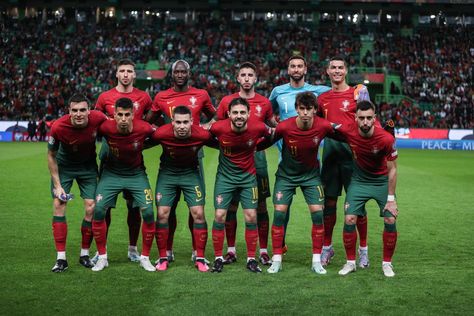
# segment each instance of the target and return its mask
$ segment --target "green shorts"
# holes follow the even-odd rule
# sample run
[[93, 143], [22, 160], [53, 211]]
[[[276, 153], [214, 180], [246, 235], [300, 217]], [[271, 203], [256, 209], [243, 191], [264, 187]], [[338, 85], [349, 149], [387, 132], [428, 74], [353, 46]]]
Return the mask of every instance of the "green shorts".
[[325, 138], [322, 158], [321, 179], [323, 183], [326, 196], [333, 197], [337, 197], [341, 195], [343, 186], [346, 192], [350, 183], [353, 170], [353, 161], [351, 151], [349, 147], [346, 143], [340, 142], [329, 138]]
[[205, 205], [205, 193], [202, 187], [201, 175], [197, 169], [196, 170], [186, 169], [179, 173], [174, 172], [166, 169], [160, 169], [156, 182], [155, 199], [157, 207], [160, 206], [172, 206], [176, 198], [177, 192], [183, 192], [185, 200], [188, 206], [188, 207], [201, 205]]
[[384, 209], [387, 201], [388, 189], [388, 180], [383, 183], [377, 182], [373, 183], [358, 181], [353, 179], [348, 189], [344, 206], [345, 215], [352, 215], [365, 216], [367, 213], [365, 208], [365, 204], [371, 199], [376, 200], [380, 210], [380, 216], [383, 217]]
[[256, 209], [258, 205], [258, 190], [256, 176], [252, 177], [248, 182], [240, 183], [235, 183], [235, 181], [227, 176], [225, 176], [218, 172], [216, 176], [214, 195], [214, 203], [215, 209], [228, 209], [229, 206], [234, 195], [238, 197], [237, 201], [240, 201], [243, 209]]
[[140, 207], [142, 212], [142, 216], [147, 222], [154, 219], [153, 212], [153, 194], [145, 171], [140, 171], [133, 175], [124, 175], [118, 174], [106, 169], [103, 169], [96, 191], [96, 204], [94, 214], [94, 219], [100, 220], [104, 218], [106, 209], [110, 207], [115, 207], [118, 194], [126, 190], [131, 194], [134, 200], [134, 206]]
[[324, 193], [320, 177], [314, 177], [301, 181], [294, 181], [289, 179], [285, 177], [277, 176], [275, 182], [273, 198], [273, 203], [276, 205], [290, 205], [291, 203], [297, 187], [300, 187], [303, 193], [305, 200], [308, 205], [324, 205]]
[[[59, 175], [60, 182], [62, 187], [66, 193], [70, 193], [71, 188], [75, 179], [79, 187], [80, 193], [81, 198], [86, 199], [94, 199], [97, 185], [98, 170], [96, 162], [85, 166], [84, 168], [79, 169], [75, 168], [73, 169], [69, 169], [64, 166], [58, 165]], [[51, 193], [53, 198], [55, 198], [53, 189], [54, 187], [51, 180]]]

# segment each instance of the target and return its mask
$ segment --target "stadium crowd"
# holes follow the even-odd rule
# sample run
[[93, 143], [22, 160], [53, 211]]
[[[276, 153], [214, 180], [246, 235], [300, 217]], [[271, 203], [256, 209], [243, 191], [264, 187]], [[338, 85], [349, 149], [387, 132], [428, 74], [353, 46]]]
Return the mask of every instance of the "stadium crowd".
[[[0, 120], [19, 120], [40, 119], [45, 116], [59, 117], [66, 112], [65, 101], [76, 91], [83, 91], [92, 99], [115, 84], [115, 76], [112, 65], [118, 58], [129, 58], [140, 64], [156, 58], [166, 70], [176, 59], [187, 59], [191, 66], [194, 86], [208, 90], [215, 106], [226, 95], [239, 90], [234, 78], [235, 72], [234, 65], [239, 61], [252, 60], [259, 69], [259, 81], [256, 88], [259, 93], [268, 96], [273, 87], [286, 82], [286, 60], [297, 51], [312, 61], [308, 70], [308, 83], [325, 84], [328, 80], [323, 66], [331, 55], [340, 54], [347, 56], [349, 68], [357, 66], [360, 47], [359, 36], [368, 32], [363, 26], [355, 27], [348, 25], [322, 23], [317, 30], [307, 25], [287, 22], [269, 23], [261, 20], [232, 22], [225, 19], [213, 19], [200, 15], [194, 25], [178, 21], [150, 23], [129, 19], [118, 22], [114, 19], [104, 19], [100, 23], [90, 22], [78, 23], [64, 20], [49, 20], [45, 23], [33, 18], [18, 20], [3, 19], [2, 40], [0, 44], [2, 65], [0, 72]], [[383, 67], [402, 76], [402, 93], [419, 104], [430, 104], [425, 107], [415, 107], [409, 100], [397, 104], [377, 104], [383, 119], [393, 118], [399, 127], [474, 128], [473, 58], [472, 33], [468, 27], [446, 26], [440, 29], [415, 29], [411, 37], [402, 37], [399, 29], [393, 28], [389, 31], [380, 28], [374, 34], [374, 50], [372, 58], [362, 60], [365, 66]], [[168, 79], [147, 89], [151, 97], [169, 86]]]

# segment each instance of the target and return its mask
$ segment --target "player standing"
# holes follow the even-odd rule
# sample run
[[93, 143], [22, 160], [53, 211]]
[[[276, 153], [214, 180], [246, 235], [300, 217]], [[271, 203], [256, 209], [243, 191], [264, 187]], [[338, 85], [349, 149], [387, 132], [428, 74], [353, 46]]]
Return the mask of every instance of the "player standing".
[[205, 194], [199, 168], [198, 153], [202, 146], [211, 140], [212, 134], [193, 123], [190, 109], [184, 105], [173, 108], [172, 123], [162, 126], [153, 134], [152, 139], [162, 145], [163, 151], [161, 156], [159, 172], [156, 183], [156, 204], [158, 209], [156, 235], [160, 258], [156, 266], [157, 270], [162, 271], [167, 270], [168, 266], [167, 243], [168, 245], [169, 226], [168, 221], [170, 212], [176, 198], [176, 193], [182, 191], [190, 212], [193, 217], [193, 233], [196, 250], [196, 268], [203, 273], [209, 270], [205, 257], [205, 249], [208, 237], [208, 233], [204, 210], [205, 200]]
[[[200, 125], [201, 114], [212, 120], [216, 112], [209, 95], [206, 90], [196, 88], [189, 85], [190, 74], [190, 65], [184, 60], [178, 60], [172, 64], [171, 71], [172, 87], [164, 91], [159, 92], [155, 97], [153, 101], [152, 110], [147, 118], [148, 121], [152, 123], [161, 115], [163, 115], [166, 123], [171, 122], [172, 114], [174, 108], [180, 105], [186, 105], [191, 111], [194, 125]], [[176, 218], [176, 206], [179, 200], [180, 195], [180, 191], [177, 191], [176, 200], [170, 212], [169, 221], [169, 231], [167, 251], [168, 255], [168, 262], [174, 261], [173, 246], [174, 235], [177, 223]], [[201, 173], [203, 190], [205, 190], [205, 185], [204, 181], [202, 159], [204, 155], [201, 150], [199, 153], [199, 169]], [[188, 223], [192, 237], [193, 227], [193, 218], [190, 213]], [[193, 238], [193, 261], [196, 254], [195, 242]]]
[[74, 180], [78, 183], [81, 196], [84, 200], [85, 215], [81, 227], [82, 240], [79, 263], [87, 268], [94, 267], [89, 257], [89, 249], [92, 242], [92, 220], [94, 205], [94, 198], [97, 182], [98, 171], [96, 160], [96, 137], [99, 126], [107, 119], [103, 113], [89, 110], [89, 103], [86, 97], [80, 94], [74, 94], [69, 101], [69, 114], [60, 118], [52, 125], [51, 134], [48, 144], [48, 166], [51, 176], [51, 185], [53, 201], [53, 220], [52, 224], [53, 234], [57, 252], [57, 260], [51, 272], [63, 272], [69, 267], [66, 258], [66, 241], [68, 229], [65, 214], [69, 194]]
[[[131, 60], [123, 59], [118, 61], [116, 73], [117, 85], [113, 88], [100, 94], [95, 105], [96, 109], [105, 113], [108, 117], [113, 118], [115, 113], [115, 103], [118, 99], [126, 97], [133, 101], [134, 119], [143, 119], [144, 115], [151, 109], [152, 102], [150, 97], [146, 92], [136, 88], [133, 86], [136, 76], [135, 69], [135, 65]], [[140, 258], [137, 248], [137, 241], [140, 233], [141, 217], [138, 207], [133, 207], [133, 200], [128, 191], [124, 191], [123, 195], [127, 206], [128, 212], [127, 221], [129, 229], [129, 241], [128, 258], [133, 262], [139, 262]], [[99, 156], [101, 160], [109, 154], [106, 142], [103, 142]], [[111, 220], [111, 211], [109, 208], [106, 215], [107, 233], [109, 228]], [[94, 257], [93, 261], [97, 261], [98, 257]]]
[[99, 254], [99, 258], [92, 271], [100, 271], [108, 266], [107, 249], [106, 251], [107, 231], [105, 217], [107, 209], [115, 206], [118, 194], [126, 190], [130, 193], [143, 218], [142, 229], [142, 253], [140, 257], [140, 264], [146, 271], [155, 271], [155, 267], [151, 263], [149, 259], [149, 252], [154, 239], [155, 225], [153, 210], [153, 194], [145, 170], [142, 153], [144, 140], [153, 134], [154, 130], [151, 125], [142, 120], [134, 120], [133, 101], [127, 98], [121, 98], [116, 101], [114, 120], [108, 120], [99, 127], [99, 134], [105, 138], [109, 147], [109, 154], [104, 162], [103, 168], [96, 192], [96, 202], [94, 213], [92, 229]]
[[275, 209], [272, 229], [273, 263], [267, 271], [272, 274], [280, 271], [282, 266], [284, 227], [286, 212], [292, 200], [297, 187], [301, 188], [310, 212], [312, 221], [312, 270], [318, 274], [327, 274], [321, 263], [321, 254], [324, 234], [323, 217], [324, 193], [319, 170], [319, 163], [316, 159], [320, 143], [327, 134], [333, 132], [333, 127], [330, 122], [316, 116], [317, 104], [316, 96], [310, 92], [302, 92], [296, 95], [295, 107], [298, 117], [293, 117], [279, 123], [275, 131], [275, 140], [283, 138], [282, 157], [276, 175], [273, 200]]
[[[269, 98], [272, 104], [274, 113], [279, 116], [279, 120], [283, 121], [291, 117], [298, 116], [295, 107], [295, 98], [298, 93], [308, 91], [314, 93], [316, 97], [330, 89], [329, 87], [321, 85], [312, 85], [304, 81], [307, 73], [307, 64], [305, 58], [300, 55], [294, 55], [289, 58], [287, 71], [290, 79], [289, 83], [278, 86], [273, 89]], [[286, 236], [287, 225], [289, 220], [290, 204], [286, 213], [285, 226], [285, 234]], [[281, 154], [282, 146], [282, 141], [277, 142], [277, 146]], [[286, 252], [287, 248], [285, 240], [283, 236], [283, 252]]]
[[[234, 99], [240, 97], [246, 99], [250, 106], [249, 125], [254, 120], [266, 123], [268, 126], [275, 127], [277, 123], [274, 118], [271, 103], [267, 98], [255, 92], [255, 84], [257, 80], [257, 67], [252, 63], [248, 62], [244, 62], [240, 64], [236, 78], [240, 86], [239, 92], [224, 97], [221, 101], [217, 110], [217, 117], [219, 121], [228, 118], [228, 105]], [[257, 211], [257, 220], [260, 250], [260, 262], [264, 265], [269, 265], [271, 262], [267, 248], [269, 229], [269, 217], [266, 202], [266, 198], [270, 196], [269, 181], [266, 156], [264, 151], [259, 151], [255, 153], [255, 164], [259, 195]], [[238, 206], [238, 196], [235, 202], [233, 199], [227, 212], [225, 228], [228, 248], [227, 253], [224, 257], [224, 263], [233, 263], [237, 260], [235, 244], [237, 225], [236, 214]]]
[[342, 126], [338, 131], [349, 145], [352, 151], [354, 159], [354, 169], [346, 197], [345, 206], [345, 220], [343, 234], [343, 240], [346, 253], [347, 262], [339, 272], [341, 276], [356, 271], [356, 250], [357, 234], [355, 230], [356, 223], [360, 217], [366, 215], [365, 205], [368, 200], [374, 199], [380, 207], [380, 216], [384, 218], [383, 245], [383, 254], [382, 271], [387, 278], [395, 275], [391, 261], [396, 245], [397, 238], [396, 219], [398, 212], [395, 194], [397, 175], [396, 160], [398, 155], [396, 150], [394, 137], [381, 127], [376, 125], [375, 106], [369, 101], [362, 101], [357, 104], [356, 119], [352, 124]]
[[[346, 143], [333, 139], [325, 139], [322, 161], [321, 177], [324, 185], [325, 195], [324, 221], [325, 231], [325, 236], [321, 261], [324, 267], [329, 263], [334, 254], [332, 243], [332, 236], [336, 220], [337, 197], [341, 195], [343, 186], [346, 192], [349, 185], [353, 168], [353, 161], [351, 151], [349, 147]], [[318, 99], [318, 114], [333, 123], [344, 124], [342, 125], [352, 124], [355, 118], [356, 106], [356, 101], [368, 100], [369, 99], [367, 90], [365, 86], [360, 85], [356, 88], [349, 86], [346, 81], [347, 67], [345, 60], [341, 55], [331, 58], [327, 68], [327, 73], [331, 82], [331, 90], [320, 95]], [[357, 228], [360, 237], [359, 256], [359, 266], [366, 269], [369, 265], [367, 241], [367, 217], [363, 216], [357, 219]]]
[[269, 137], [272, 133], [263, 123], [256, 121], [248, 125], [249, 112], [250, 106], [245, 98], [237, 98], [230, 101], [228, 113], [229, 118], [215, 123], [211, 126], [210, 131], [218, 140], [220, 152], [214, 192], [215, 206], [215, 217], [212, 231], [215, 259], [211, 272], [222, 272], [224, 261], [223, 254], [224, 232], [226, 213], [234, 194], [238, 194], [241, 202], [245, 219], [245, 237], [247, 248], [247, 269], [252, 272], [261, 272], [255, 257], [258, 236], [257, 227], [256, 210], [258, 203], [258, 193], [254, 155], [257, 143], [262, 137]]

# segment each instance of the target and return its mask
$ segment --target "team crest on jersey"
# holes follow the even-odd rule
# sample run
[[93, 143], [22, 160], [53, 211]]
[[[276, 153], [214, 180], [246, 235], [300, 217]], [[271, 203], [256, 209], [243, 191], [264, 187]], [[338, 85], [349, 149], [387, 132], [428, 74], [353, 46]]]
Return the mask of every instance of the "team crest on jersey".
[[159, 202], [160, 202], [162, 198], [162, 194], [159, 192], [157, 192], [156, 195], [156, 201]]
[[347, 212], [347, 211], [350, 206], [350, 205], [347, 201], [344, 205], [344, 210], [346, 214]]
[[197, 146], [193, 146], [192, 149], [193, 152], [195, 152], [199, 149], [198, 148]]
[[251, 139], [247, 141], [248, 148], [249, 147], [251, 147], [254, 143], [255, 142]]
[[219, 205], [223, 202], [223, 198], [222, 195], [218, 195], [216, 198], [217, 205]]
[[138, 101], [136, 101], [133, 103], [134, 111], [137, 111], [140, 105]]
[[92, 134], [92, 138], [96, 138], [97, 134], [97, 130], [95, 130]]
[[196, 105], [196, 101], [198, 100], [194, 97], [196, 96], [192, 96], [189, 100], [191, 103], [190, 105], [193, 109]]
[[371, 151], [374, 155], [376, 154], [381, 150], [376, 146], [374, 146]]
[[340, 108], [340, 110], [345, 112], [349, 111], [349, 107], [350, 103], [348, 100], [345, 100], [342, 102], [342, 106], [344, 107]]
[[103, 198], [104, 197], [100, 194], [99, 193], [96, 197], [96, 202], [98, 202], [102, 200]]
[[283, 193], [280, 191], [279, 190], [276, 194], [276, 198], [278, 202], [279, 201], [283, 198]]
[[49, 142], [50, 145], [54, 145], [55, 141], [56, 140], [52, 137], [50, 137]]
[[133, 144], [133, 146], [134, 150], [138, 150], [139, 144], [139, 142], [138, 141], [134, 141]]
[[320, 140], [319, 141], [319, 136], [318, 138], [317, 136], [313, 138], [313, 142], [317, 145], [318, 145]]
[[261, 116], [262, 107], [259, 105], [257, 105], [256, 108], [255, 107], [257, 113], [256, 114], [257, 116]]

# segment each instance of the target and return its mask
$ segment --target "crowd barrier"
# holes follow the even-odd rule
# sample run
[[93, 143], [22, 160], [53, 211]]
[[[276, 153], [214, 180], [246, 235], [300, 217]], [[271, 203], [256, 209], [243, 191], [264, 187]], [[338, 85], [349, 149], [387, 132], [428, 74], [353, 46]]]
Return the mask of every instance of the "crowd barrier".
[[[395, 133], [398, 148], [408, 148], [430, 150], [463, 150], [474, 151], [474, 130], [460, 129], [431, 129], [409, 128], [396, 128]], [[27, 131], [28, 121], [0, 121], [0, 142], [26, 141], [28, 135]]]

